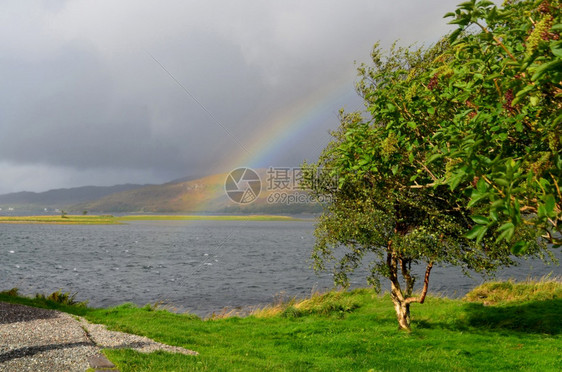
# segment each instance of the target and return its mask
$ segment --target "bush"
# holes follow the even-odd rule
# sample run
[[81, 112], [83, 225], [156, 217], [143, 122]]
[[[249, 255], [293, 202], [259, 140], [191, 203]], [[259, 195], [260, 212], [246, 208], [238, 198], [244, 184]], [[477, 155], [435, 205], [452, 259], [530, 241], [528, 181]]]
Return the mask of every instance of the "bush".
[[87, 305], [87, 301], [79, 302], [75, 300], [77, 293], [72, 294], [68, 292], [62, 292], [62, 289], [54, 292], [47, 296], [43, 294], [36, 294], [35, 298], [41, 300], [50, 301], [59, 304], [73, 306], [84, 307]]

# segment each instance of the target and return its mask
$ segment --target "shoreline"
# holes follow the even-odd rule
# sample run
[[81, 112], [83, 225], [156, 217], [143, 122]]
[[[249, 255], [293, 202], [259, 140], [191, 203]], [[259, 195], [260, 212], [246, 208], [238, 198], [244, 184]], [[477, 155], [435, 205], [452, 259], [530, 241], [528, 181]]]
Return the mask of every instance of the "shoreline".
[[[536, 282], [490, 282], [473, 290], [470, 295], [460, 300], [428, 296], [424, 304], [414, 304], [412, 315], [412, 331], [407, 333], [397, 330], [396, 315], [389, 296], [375, 296], [372, 290], [333, 291], [313, 294], [300, 300], [275, 301], [244, 317], [227, 310], [204, 319], [190, 314], [176, 314], [150, 305], [142, 307], [125, 304], [109, 308], [89, 308], [36, 299], [12, 297], [10, 302], [20, 302], [24, 305], [48, 308], [61, 311], [85, 318], [90, 324], [103, 324], [107, 330], [139, 335], [173, 347], [197, 351], [199, 355], [163, 352], [143, 354], [134, 349], [137, 340], [118, 342], [120, 346], [100, 344], [101, 352], [120, 370], [177, 371], [214, 370], [259, 371], [270, 370], [335, 370], [364, 371], [372, 367], [378, 370], [558, 370], [562, 330], [560, 322], [562, 294], [562, 284], [559, 279]], [[26, 334], [34, 325], [25, 323], [20, 334]], [[11, 331], [13, 322], [6, 328]], [[0, 295], [0, 302], [6, 299]]]
[[301, 218], [283, 215], [262, 215], [258, 214], [244, 215], [163, 215], [126, 215], [122, 216], [104, 215], [38, 215], [16, 216], [0, 216], [0, 224], [44, 224], [67, 225], [103, 225], [126, 224], [127, 222], [144, 221], [289, 221], [293, 222], [302, 221], [314, 221], [314, 218]]

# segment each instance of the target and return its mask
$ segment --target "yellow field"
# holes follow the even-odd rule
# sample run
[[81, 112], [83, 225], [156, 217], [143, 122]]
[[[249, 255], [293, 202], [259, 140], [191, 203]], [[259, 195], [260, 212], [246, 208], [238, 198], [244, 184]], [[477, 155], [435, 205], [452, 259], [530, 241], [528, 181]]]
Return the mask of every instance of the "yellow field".
[[119, 222], [114, 216], [108, 215], [66, 215], [63, 217], [59, 215], [55, 215], [53, 216], [0, 216], [0, 223], [23, 224], [118, 224]]
[[299, 221], [300, 219], [286, 216], [266, 215], [238, 215], [234, 216], [222, 215], [217, 216], [209, 215], [133, 215], [116, 217], [111, 215], [63, 215], [65, 216], [55, 215], [53, 216], [0, 216], [0, 223], [19, 224], [80, 224], [84, 225], [95, 224], [118, 224], [125, 223], [129, 221], [176, 221], [199, 220], [228, 221]]

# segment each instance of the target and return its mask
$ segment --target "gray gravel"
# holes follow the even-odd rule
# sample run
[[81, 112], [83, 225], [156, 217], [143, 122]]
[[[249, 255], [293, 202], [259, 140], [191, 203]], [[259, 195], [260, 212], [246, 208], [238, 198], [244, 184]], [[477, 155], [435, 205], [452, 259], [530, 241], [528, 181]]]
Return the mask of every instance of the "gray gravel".
[[0, 371], [85, 371], [90, 365], [87, 358], [100, 354], [100, 348], [130, 348], [142, 352], [149, 352], [161, 350], [192, 355], [198, 355], [193, 351], [158, 343], [148, 338], [119, 332], [107, 331], [104, 326], [89, 323], [83, 319], [61, 312], [5, 303], [0, 302]]
[[71, 315], [55, 311], [4, 303], [0, 303], [0, 371], [84, 371], [89, 368], [88, 357], [99, 354], [99, 349], [88, 338], [80, 325]]

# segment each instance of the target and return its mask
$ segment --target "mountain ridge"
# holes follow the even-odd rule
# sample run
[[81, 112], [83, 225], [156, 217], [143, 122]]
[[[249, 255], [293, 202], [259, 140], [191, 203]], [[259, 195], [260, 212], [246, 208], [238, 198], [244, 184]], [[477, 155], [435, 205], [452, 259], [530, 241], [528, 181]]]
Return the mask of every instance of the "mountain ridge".
[[[252, 203], [240, 204], [231, 201], [225, 191], [225, 182], [229, 174], [225, 173], [213, 174], [198, 178], [190, 177], [179, 178], [162, 184], [152, 184], [140, 185], [130, 184], [110, 186], [85, 186], [74, 188], [49, 190], [41, 193], [23, 192], [0, 195], [0, 208], [16, 207], [20, 211], [41, 211], [45, 208], [54, 209], [63, 209], [68, 212], [75, 213], [81, 213], [85, 211], [95, 213], [182, 213], [281, 214], [315, 213], [320, 211], [321, 206], [313, 202], [276, 203], [272, 197], [278, 190], [269, 190], [266, 186], [267, 175], [265, 169], [256, 170], [260, 177], [262, 189], [261, 193]], [[292, 195], [305, 193], [297, 190], [281, 190]]]
[[111, 194], [118, 192], [126, 191], [147, 186], [147, 184], [143, 185], [137, 184], [120, 184], [122, 185], [104, 186], [84, 186], [69, 188], [59, 188], [41, 192], [36, 192], [24, 191], [4, 194], [0, 195], [0, 206], [5, 208], [10, 207], [17, 207], [56, 208], [65, 207], [70, 205], [92, 201]]

